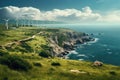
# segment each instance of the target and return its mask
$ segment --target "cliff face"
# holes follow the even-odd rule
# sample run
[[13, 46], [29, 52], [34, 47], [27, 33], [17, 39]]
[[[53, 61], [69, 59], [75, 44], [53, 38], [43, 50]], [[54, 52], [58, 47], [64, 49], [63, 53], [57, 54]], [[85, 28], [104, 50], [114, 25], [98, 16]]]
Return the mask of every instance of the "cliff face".
[[55, 42], [57, 41], [52, 40], [54, 39], [49, 38], [49, 43], [50, 41], [49, 45], [52, 49], [50, 53], [52, 56], [56, 56], [62, 53], [63, 51], [64, 53], [64, 48], [63, 48], [58, 45], [59, 44]]
[[82, 43], [87, 42], [95, 39], [92, 38], [88, 35], [84, 33], [80, 33], [69, 30], [62, 30], [56, 33], [53, 34], [55, 35], [51, 35], [51, 37], [49, 39], [49, 46], [52, 47], [52, 55], [55, 56], [62, 57], [67, 54], [70, 52], [68, 51], [74, 50], [74, 45], [77, 44], [84, 44]]

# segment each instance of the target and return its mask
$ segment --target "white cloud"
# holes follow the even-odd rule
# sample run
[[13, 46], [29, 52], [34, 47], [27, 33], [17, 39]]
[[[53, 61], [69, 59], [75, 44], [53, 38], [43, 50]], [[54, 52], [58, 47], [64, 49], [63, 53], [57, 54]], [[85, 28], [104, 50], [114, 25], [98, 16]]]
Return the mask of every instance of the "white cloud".
[[117, 22], [115, 23], [120, 22], [120, 10], [115, 10], [117, 11], [111, 11], [106, 14], [107, 15], [102, 16], [102, 19], [101, 17], [100, 21], [105, 22]]
[[[23, 8], [15, 7], [15, 6], [8, 6], [8, 7], [3, 7], [3, 8], [0, 8], [0, 14], [1, 16], [0, 17], [2, 17], [2, 18], [12, 18], [15, 19], [15, 18], [19, 18], [19, 19], [33, 19], [33, 20], [39, 20], [40, 17], [40, 13], [41, 13], [40, 10], [36, 8], [33, 8], [33, 7], [22, 7]], [[4, 15], [3, 17], [2, 15]], [[1, 14], [2, 14], [2, 15]]]
[[86, 7], [81, 9], [86, 13], [91, 14], [92, 13], [92, 9], [91, 11], [90, 7]]
[[79, 22], [83, 23], [98, 22], [120, 22], [120, 13], [119, 9], [118, 11], [113, 11], [109, 12], [104, 15], [99, 13], [95, 13], [91, 8], [87, 6], [87, 7], [82, 8], [82, 10], [72, 9], [64, 9], [62, 10], [58, 9], [54, 9], [50, 11], [42, 11], [39, 9], [32, 7], [20, 7], [12, 6], [8, 6], [6, 7], [0, 8], [0, 18], [2, 19], [7, 18], [14, 19], [18, 18], [19, 19], [25, 19], [38, 20], [42, 20], [57, 21], [67, 22], [74, 23], [81, 23]]
[[93, 13], [91, 9], [89, 8], [91, 7], [86, 7], [82, 9], [82, 11], [75, 9], [66, 9], [62, 10], [58, 9], [55, 9], [51, 11], [47, 11], [42, 14], [42, 19], [47, 20], [63, 21], [69, 22], [73, 22], [88, 21], [89, 22], [95, 20], [93, 21], [97, 21], [97, 18], [98, 20], [101, 16], [97, 13]]

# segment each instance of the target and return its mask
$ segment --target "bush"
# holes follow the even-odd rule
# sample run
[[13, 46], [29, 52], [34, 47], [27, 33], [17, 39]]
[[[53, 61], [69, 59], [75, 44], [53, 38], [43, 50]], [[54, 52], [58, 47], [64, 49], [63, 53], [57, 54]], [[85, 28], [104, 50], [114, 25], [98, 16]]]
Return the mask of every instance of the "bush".
[[41, 45], [41, 47], [45, 50], [51, 50], [52, 48], [47, 45]]
[[110, 71], [109, 74], [114, 75], [116, 75], [116, 72], [114, 71]]
[[51, 65], [54, 66], [59, 66], [62, 65], [58, 62], [52, 62]]
[[8, 80], [8, 77], [4, 77], [3, 80]]
[[7, 51], [1, 50], [0, 51], [0, 56], [8, 55], [9, 53]]
[[6, 56], [0, 57], [0, 63], [4, 65], [6, 65], [10, 68], [16, 70], [22, 70], [26, 71], [32, 68], [33, 67], [29, 64], [31, 63], [29, 63], [25, 60], [17, 56], [8, 55]]
[[33, 62], [34, 66], [41, 67], [42, 66], [41, 63], [35, 62], [34, 63]]
[[44, 50], [40, 52], [39, 55], [39, 56], [47, 58], [51, 56], [50, 55], [46, 50], [45, 52]]

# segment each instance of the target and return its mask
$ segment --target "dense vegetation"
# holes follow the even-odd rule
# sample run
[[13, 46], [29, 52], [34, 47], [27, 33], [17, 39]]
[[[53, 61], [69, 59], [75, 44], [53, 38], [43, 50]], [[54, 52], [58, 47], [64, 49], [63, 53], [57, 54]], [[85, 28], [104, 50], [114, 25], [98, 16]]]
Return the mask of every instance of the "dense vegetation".
[[[66, 34], [62, 36], [61, 36], [63, 32], [71, 31], [72, 30], [58, 29], [50, 29], [40, 28], [26, 27], [22, 27], [12, 30], [2, 30], [0, 33], [0, 80], [120, 80], [120, 67], [118, 66], [109, 65], [104, 64], [101, 66], [95, 66], [91, 65], [94, 64], [91, 62], [83, 61], [67, 60], [54, 57], [51, 56], [49, 51], [51, 50], [51, 47], [49, 47], [49, 43], [48, 38], [50, 37], [54, 39], [54, 35], [55, 37], [57, 35], [59, 39], [58, 44], [61, 45], [62, 41], [66, 40], [68, 36]], [[30, 37], [32, 37], [34, 35], [36, 36], [32, 39], [25, 41], [20, 42], [19, 40]], [[12, 42], [16, 42], [14, 44], [10, 45], [7, 44]]]
[[8, 55], [4, 56], [1, 56], [0, 59], [0, 64], [6, 65], [7, 66], [12, 69], [17, 70], [22, 70], [26, 71], [32, 68], [32, 67], [27, 61], [23, 59], [18, 56]]

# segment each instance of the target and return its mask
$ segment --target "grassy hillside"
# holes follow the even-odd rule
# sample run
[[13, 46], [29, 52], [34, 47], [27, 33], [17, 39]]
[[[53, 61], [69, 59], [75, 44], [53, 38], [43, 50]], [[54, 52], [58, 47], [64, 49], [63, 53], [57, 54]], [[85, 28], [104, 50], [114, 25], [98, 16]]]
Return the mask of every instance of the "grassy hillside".
[[[83, 61], [67, 60], [55, 57], [51, 57], [49, 54], [49, 52], [51, 49], [51, 47], [49, 47], [49, 43], [48, 38], [53, 36], [53, 40], [55, 35], [59, 36], [58, 44], [61, 44], [63, 40], [69, 39], [65, 37], [68, 35], [64, 34], [65, 35], [61, 36], [64, 32], [72, 32], [71, 30], [59, 29], [50, 29], [27, 27], [22, 27], [12, 30], [7, 30], [0, 32], [0, 80], [120, 80], [120, 67], [111, 65], [103, 64], [103, 66], [95, 66], [91, 65], [94, 64], [91, 62]], [[29, 38], [33, 37], [34, 34], [34, 38], [31, 39], [26, 41], [18, 41], [20, 40], [24, 40], [25, 38]], [[11, 43], [13, 42], [15, 42], [11, 45], [7, 43]], [[81, 35], [81, 34], [82, 33], [78, 34]]]
[[6, 30], [3, 29], [0, 33], [0, 45], [4, 45], [6, 43], [18, 40], [26, 38], [31, 36], [39, 32], [40, 30], [41, 29], [32, 28], [28, 27], [30, 28], [25, 27], [21, 27], [21, 28], [14, 29]]
[[[27, 71], [21, 71], [13, 70], [7, 67], [8, 66], [0, 65], [0, 80], [120, 80], [120, 67], [118, 67], [110, 65], [105, 65], [101, 67], [97, 67], [91, 66], [92, 64], [91, 62], [77, 61], [70, 60], [58, 59], [60, 58], [49, 59], [37, 57], [38, 56], [34, 57], [27, 56], [25, 57], [24, 55], [24, 59], [25, 59], [32, 65], [32, 69], [30, 69]], [[78, 70], [81, 72], [71, 72], [71, 70]], [[53, 65], [53, 63], [57, 63], [57, 65]], [[59, 66], [58, 64], [59, 62]]]

